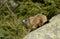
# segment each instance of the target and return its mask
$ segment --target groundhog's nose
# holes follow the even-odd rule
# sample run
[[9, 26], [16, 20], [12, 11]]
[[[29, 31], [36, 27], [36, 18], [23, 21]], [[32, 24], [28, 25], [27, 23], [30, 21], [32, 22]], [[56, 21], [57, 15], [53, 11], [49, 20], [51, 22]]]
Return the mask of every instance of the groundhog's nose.
[[21, 21], [24, 23], [25, 21], [26, 20]]

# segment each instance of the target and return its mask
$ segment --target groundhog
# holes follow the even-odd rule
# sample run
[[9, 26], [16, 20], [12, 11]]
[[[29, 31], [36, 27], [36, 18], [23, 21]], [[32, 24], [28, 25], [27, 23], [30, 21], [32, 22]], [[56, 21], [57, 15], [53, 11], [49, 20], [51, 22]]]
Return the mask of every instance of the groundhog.
[[27, 26], [31, 27], [31, 30], [35, 30], [37, 27], [41, 27], [46, 21], [47, 23], [47, 17], [45, 15], [41, 14], [37, 14], [37, 15], [29, 17], [29, 18], [23, 20], [23, 24], [24, 22]]

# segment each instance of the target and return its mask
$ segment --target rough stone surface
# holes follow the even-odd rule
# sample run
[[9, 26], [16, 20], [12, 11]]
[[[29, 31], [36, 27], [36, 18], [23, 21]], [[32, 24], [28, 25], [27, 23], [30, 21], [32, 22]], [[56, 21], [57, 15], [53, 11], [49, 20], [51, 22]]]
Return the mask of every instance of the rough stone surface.
[[51, 18], [49, 23], [44, 25], [36, 30], [34, 31], [33, 31], [24, 37], [23, 39], [60, 39], [60, 14], [57, 15]]

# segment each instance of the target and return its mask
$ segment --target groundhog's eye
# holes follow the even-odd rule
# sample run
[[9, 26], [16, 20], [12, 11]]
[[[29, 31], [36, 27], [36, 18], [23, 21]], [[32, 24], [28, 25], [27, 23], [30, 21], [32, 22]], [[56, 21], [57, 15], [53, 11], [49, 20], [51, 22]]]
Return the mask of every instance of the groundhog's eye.
[[24, 20], [27, 21], [27, 20], [28, 19]]
[[29, 22], [29, 18], [25, 20], [25, 22]]

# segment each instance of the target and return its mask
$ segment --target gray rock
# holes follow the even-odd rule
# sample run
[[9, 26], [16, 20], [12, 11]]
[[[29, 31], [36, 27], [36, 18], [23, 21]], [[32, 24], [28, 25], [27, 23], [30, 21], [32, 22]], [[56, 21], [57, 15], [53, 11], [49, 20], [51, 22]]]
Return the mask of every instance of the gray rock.
[[37, 29], [34, 31], [33, 31], [24, 37], [23, 39], [60, 39], [60, 14], [57, 15], [53, 17], [49, 20], [50, 22]]

